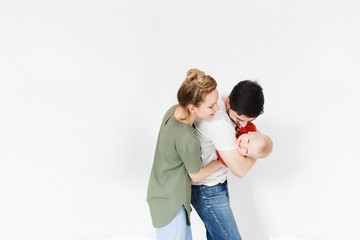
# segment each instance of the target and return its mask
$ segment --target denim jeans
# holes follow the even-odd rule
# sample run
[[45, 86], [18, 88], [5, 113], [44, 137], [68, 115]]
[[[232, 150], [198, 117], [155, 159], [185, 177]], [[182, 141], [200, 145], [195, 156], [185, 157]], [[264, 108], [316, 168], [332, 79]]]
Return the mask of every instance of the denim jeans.
[[193, 185], [192, 188], [191, 199], [191, 203], [200, 217], [204, 223], [206, 230], [207, 240], [241, 240], [241, 237], [237, 227], [235, 219], [230, 206], [227, 182], [226, 180], [224, 183], [220, 183], [214, 186], [198, 185], [200, 186]]
[[186, 211], [184, 207], [185, 206], [182, 206], [177, 214], [172, 220], [169, 224], [160, 228], [156, 228], [156, 239], [159, 240], [192, 240], [192, 236], [191, 229], [186, 223]]

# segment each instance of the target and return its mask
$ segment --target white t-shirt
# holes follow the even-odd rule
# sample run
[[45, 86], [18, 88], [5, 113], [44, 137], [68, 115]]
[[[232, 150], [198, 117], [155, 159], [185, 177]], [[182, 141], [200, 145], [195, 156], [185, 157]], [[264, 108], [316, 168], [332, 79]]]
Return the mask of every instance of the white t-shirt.
[[[210, 120], [198, 119], [194, 122], [196, 129], [196, 135], [200, 141], [202, 153], [201, 157], [203, 162], [202, 167], [217, 159], [218, 158], [216, 152], [217, 150], [222, 151], [228, 151], [236, 149], [235, 124], [231, 120], [227, 114], [225, 105], [221, 97], [220, 99], [219, 97], [218, 104], [220, 108], [214, 115], [213, 119]], [[191, 183], [194, 185], [202, 185], [213, 186], [219, 183], [223, 183], [226, 179], [229, 170], [226, 166], [222, 166], [208, 177], [197, 183]]]

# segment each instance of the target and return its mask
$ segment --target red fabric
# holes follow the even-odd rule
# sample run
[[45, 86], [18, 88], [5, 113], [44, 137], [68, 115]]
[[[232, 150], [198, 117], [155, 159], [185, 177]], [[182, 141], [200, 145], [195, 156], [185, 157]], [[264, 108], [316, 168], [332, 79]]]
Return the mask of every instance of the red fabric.
[[[241, 127], [241, 128], [237, 126], [235, 127], [236, 133], [236, 138], [237, 138], [241, 135], [245, 133], [251, 132], [255, 132], [257, 131], [256, 127], [252, 122], [248, 122], [246, 126], [245, 127]], [[218, 160], [219, 159], [223, 165], [227, 167], [226, 163], [225, 163], [217, 151]]]
[[255, 132], [257, 131], [256, 127], [252, 122], [248, 122], [246, 126], [247, 127], [243, 127], [239, 129], [239, 127], [234, 128], [237, 130], [236, 137], [237, 138], [241, 135], [245, 133], [251, 132]]

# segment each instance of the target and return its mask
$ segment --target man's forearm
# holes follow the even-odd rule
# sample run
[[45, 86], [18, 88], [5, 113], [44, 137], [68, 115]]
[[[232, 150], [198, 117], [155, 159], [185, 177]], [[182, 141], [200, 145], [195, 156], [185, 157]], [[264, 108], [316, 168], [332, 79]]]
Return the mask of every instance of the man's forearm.
[[229, 168], [232, 173], [236, 176], [240, 178], [243, 178], [250, 170], [255, 164], [257, 160], [252, 158], [246, 157], [243, 158], [245, 159], [241, 159], [235, 160], [235, 164], [228, 165]]
[[219, 153], [221, 157], [224, 161], [232, 173], [236, 176], [240, 178], [244, 177], [250, 170], [254, 165], [256, 163], [256, 159], [246, 157], [240, 154], [236, 148], [235, 150], [225, 151], [219, 151]]

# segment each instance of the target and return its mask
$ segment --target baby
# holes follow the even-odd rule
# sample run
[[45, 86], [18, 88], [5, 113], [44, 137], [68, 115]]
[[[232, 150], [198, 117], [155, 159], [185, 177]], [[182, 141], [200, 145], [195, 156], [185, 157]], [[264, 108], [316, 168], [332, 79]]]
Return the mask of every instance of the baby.
[[[257, 131], [256, 127], [252, 122], [248, 122], [247, 126], [239, 129], [236, 129], [237, 131], [236, 137], [238, 137], [236, 144], [240, 154], [249, 157], [256, 159], [260, 158], [264, 158], [268, 156], [272, 151], [273, 143], [270, 137]], [[217, 152], [218, 157], [225, 166], [227, 166], [218, 153]]]

